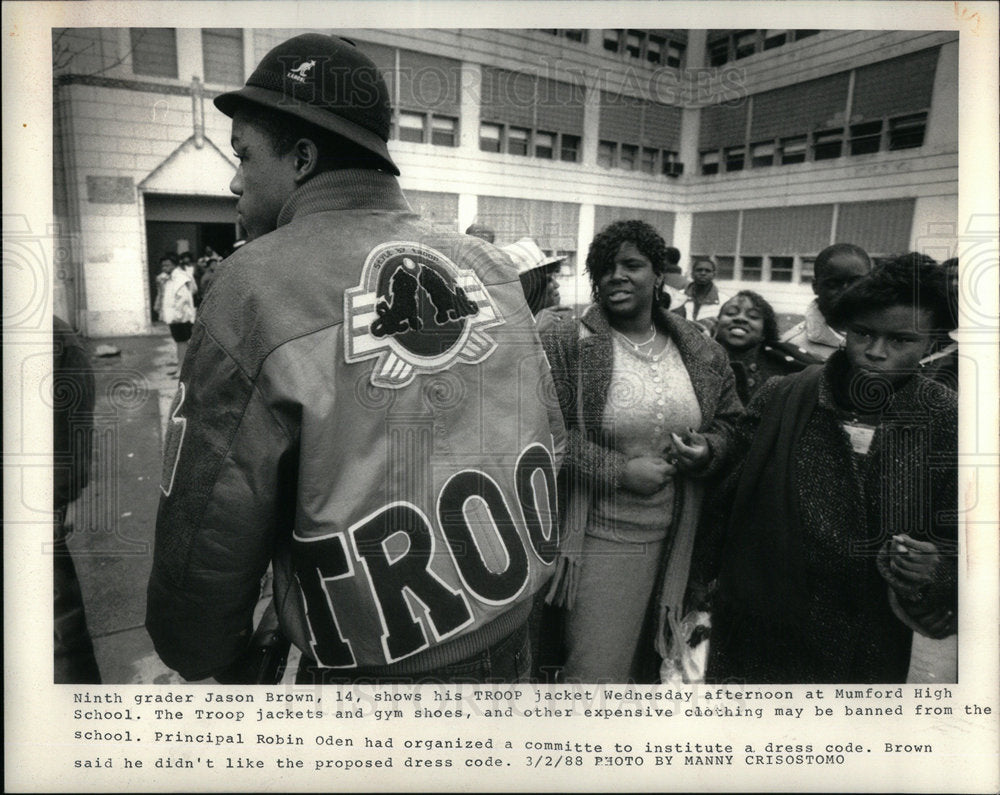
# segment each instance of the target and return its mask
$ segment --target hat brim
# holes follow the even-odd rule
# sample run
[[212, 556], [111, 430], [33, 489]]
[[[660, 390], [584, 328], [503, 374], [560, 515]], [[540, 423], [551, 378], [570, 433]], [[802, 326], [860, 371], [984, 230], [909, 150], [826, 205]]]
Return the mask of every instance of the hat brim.
[[287, 94], [255, 86], [246, 86], [241, 89], [219, 95], [214, 100], [215, 106], [227, 116], [232, 117], [242, 103], [250, 103], [294, 116], [345, 138], [378, 156], [392, 174], [399, 176], [400, 172], [389, 154], [386, 143], [376, 134], [342, 117], [291, 97]]

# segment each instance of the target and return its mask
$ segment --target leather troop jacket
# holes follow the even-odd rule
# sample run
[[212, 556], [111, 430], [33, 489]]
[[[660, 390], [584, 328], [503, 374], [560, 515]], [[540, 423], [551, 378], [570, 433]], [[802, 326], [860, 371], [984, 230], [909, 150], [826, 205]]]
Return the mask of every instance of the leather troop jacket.
[[362, 668], [409, 674], [456, 662], [491, 646], [525, 622], [534, 594], [550, 576], [557, 551], [555, 478], [565, 435], [549, 372], [515, 268], [507, 256], [479, 239], [437, 229], [412, 213], [393, 176], [371, 170], [319, 174], [298, 189], [281, 211], [276, 230], [243, 246], [220, 266], [220, 274], [201, 308], [168, 422], [153, 568], [148, 590], [147, 628], [163, 661], [189, 679], [222, 671], [240, 655], [250, 637], [261, 577], [273, 561], [274, 601], [283, 633], [316, 665], [345, 671]]

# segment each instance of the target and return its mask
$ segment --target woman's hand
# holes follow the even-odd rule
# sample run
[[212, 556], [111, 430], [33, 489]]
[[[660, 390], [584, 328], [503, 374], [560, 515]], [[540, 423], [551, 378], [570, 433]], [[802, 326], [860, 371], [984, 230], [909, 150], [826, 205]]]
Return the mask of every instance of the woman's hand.
[[540, 334], [553, 327], [565, 322], [573, 320], [573, 311], [572, 307], [563, 305], [558, 305], [542, 309], [535, 317], [536, 330]]
[[686, 472], [694, 472], [703, 468], [708, 464], [710, 456], [710, 450], [705, 436], [689, 428], [683, 435], [671, 434], [674, 446], [674, 451], [678, 468]]
[[890, 545], [890, 558], [889, 567], [892, 574], [907, 586], [915, 589], [929, 585], [934, 581], [936, 572], [942, 560], [934, 543], [918, 541], [905, 534], [893, 535]]
[[648, 496], [653, 494], [665, 487], [676, 471], [676, 467], [659, 456], [643, 456], [627, 460], [621, 479], [621, 487], [641, 495]]

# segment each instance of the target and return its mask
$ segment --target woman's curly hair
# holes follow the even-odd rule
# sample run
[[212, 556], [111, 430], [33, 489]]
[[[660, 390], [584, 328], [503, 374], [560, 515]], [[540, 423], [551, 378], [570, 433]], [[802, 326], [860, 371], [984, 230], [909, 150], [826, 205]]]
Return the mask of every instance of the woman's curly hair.
[[603, 275], [614, 266], [614, 259], [623, 243], [630, 242], [651, 262], [654, 272], [659, 275], [665, 273], [667, 266], [667, 249], [664, 239], [650, 224], [640, 220], [622, 220], [610, 224], [597, 234], [590, 245], [586, 261], [586, 267], [592, 288], [592, 298], [596, 304], [598, 292], [598, 284]]

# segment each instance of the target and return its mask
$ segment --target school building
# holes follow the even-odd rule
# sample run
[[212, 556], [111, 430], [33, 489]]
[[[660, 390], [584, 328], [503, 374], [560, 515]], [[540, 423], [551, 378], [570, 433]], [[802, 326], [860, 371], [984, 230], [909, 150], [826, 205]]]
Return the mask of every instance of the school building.
[[[498, 246], [532, 235], [545, 250], [568, 255], [560, 276], [564, 303], [590, 301], [583, 263], [593, 235], [612, 220], [642, 217], [683, 253], [682, 268], [698, 255], [714, 256], [722, 289], [756, 288], [781, 311], [799, 312], [808, 303], [814, 256], [832, 241], [854, 242], [875, 255], [917, 249], [943, 260], [953, 252], [958, 206], [958, 33], [951, 31], [580, 29], [356, 29], [329, 31], [350, 38], [380, 66], [395, 105], [390, 150], [402, 173], [401, 184], [415, 210], [460, 232], [475, 220], [496, 228]], [[227, 252], [237, 237], [229, 122], [210, 102], [215, 95], [240, 86], [269, 48], [302, 30], [162, 28], [78, 28], [53, 30], [54, 110], [54, 213], [60, 238], [54, 309], [92, 337], [150, 333], [155, 274], [163, 251]]]

